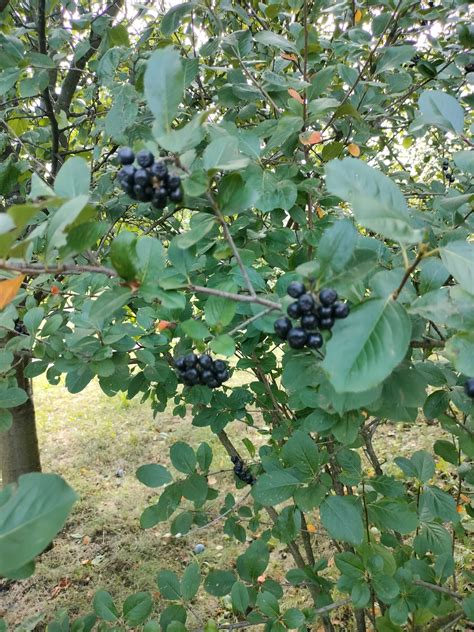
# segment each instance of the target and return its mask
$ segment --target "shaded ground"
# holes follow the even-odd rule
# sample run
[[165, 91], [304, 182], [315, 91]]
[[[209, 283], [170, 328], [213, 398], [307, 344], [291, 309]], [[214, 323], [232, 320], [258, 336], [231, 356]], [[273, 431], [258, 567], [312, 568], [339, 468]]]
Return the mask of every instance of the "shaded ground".
[[[154, 595], [158, 613], [162, 608], [155, 581], [159, 569], [170, 568], [180, 573], [193, 557], [194, 544], [201, 542], [207, 549], [198, 558], [204, 569], [212, 567], [229, 568], [242, 546], [229, 539], [222, 531], [222, 525], [182, 538], [172, 537], [166, 522], [151, 530], [142, 530], [139, 525], [140, 513], [157, 494], [140, 484], [134, 474], [137, 467], [148, 462], [159, 462], [167, 466], [170, 444], [183, 439], [197, 446], [203, 439], [212, 445], [214, 452], [212, 471], [227, 470], [215, 474], [212, 483], [224, 491], [233, 491], [237, 499], [245, 496], [246, 490], [235, 490], [227, 456], [208, 430], [191, 426], [190, 419], [175, 418], [170, 413], [161, 413], [154, 421], [148, 405], [120, 397], [107, 398], [96, 385], [91, 385], [78, 395], [71, 395], [61, 386], [51, 386], [39, 378], [35, 392], [44, 471], [58, 472], [76, 489], [80, 498], [65, 528], [56, 540], [54, 548], [38, 561], [36, 574], [26, 581], [0, 584], [0, 612], [10, 624], [17, 625], [26, 618], [31, 619], [26, 629], [32, 630], [35, 623], [48, 620], [55, 611], [67, 606], [71, 615], [88, 613], [95, 590], [109, 590], [119, 606], [130, 593], [149, 589]], [[387, 462], [386, 469], [391, 470], [392, 454], [409, 454], [418, 449], [431, 449], [435, 434], [442, 436], [440, 429], [421, 423], [415, 426], [389, 426], [381, 429], [375, 443], [377, 450]], [[191, 627], [201, 628], [208, 617], [221, 619], [230, 615], [227, 602], [199, 593], [188, 621]], [[270, 575], [280, 581], [291, 563], [282, 550], [276, 550]], [[343, 610], [333, 616], [339, 630], [349, 630], [350, 626]], [[301, 605], [306, 597], [296, 592], [287, 592], [288, 605]], [[322, 555], [328, 544], [317, 532], [313, 537], [317, 539]], [[216, 516], [223, 499], [221, 495], [212, 509]], [[462, 558], [467, 553], [461, 544], [456, 554]], [[444, 462], [439, 462], [438, 474], [444, 476]], [[238, 446], [242, 437], [234, 435]]]

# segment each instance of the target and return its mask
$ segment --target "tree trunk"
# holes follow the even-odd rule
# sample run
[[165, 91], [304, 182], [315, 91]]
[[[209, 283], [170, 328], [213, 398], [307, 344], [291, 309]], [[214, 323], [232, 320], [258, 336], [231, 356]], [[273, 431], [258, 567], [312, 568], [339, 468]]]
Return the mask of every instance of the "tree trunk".
[[2, 482], [4, 486], [17, 481], [19, 476], [26, 473], [41, 471], [41, 466], [36, 427], [36, 421], [31, 380], [24, 375], [24, 371], [28, 363], [28, 357], [24, 355], [20, 356], [15, 355], [14, 363], [19, 362], [15, 368], [18, 387], [23, 388], [28, 395], [28, 400], [23, 404], [10, 410], [13, 416], [13, 424], [7, 432], [0, 433], [0, 466], [2, 474]]

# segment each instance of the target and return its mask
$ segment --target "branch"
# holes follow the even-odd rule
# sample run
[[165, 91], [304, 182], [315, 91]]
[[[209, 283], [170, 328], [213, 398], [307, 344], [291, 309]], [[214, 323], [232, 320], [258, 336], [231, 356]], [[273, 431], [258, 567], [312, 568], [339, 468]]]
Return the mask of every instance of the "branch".
[[428, 589], [448, 595], [459, 601], [462, 601], [463, 597], [461, 594], [451, 590], [448, 588], [427, 582], [421, 580], [414, 580], [414, 584], [424, 587]]
[[234, 301], [258, 304], [267, 307], [271, 310], [281, 310], [282, 308], [281, 304], [262, 298], [257, 295], [251, 296], [253, 295], [237, 294], [213, 288], [203, 287], [205, 286], [190, 285], [189, 289], [194, 292], [199, 293], [227, 298]]
[[84, 273], [99, 273], [104, 274], [110, 277], [114, 277], [118, 276], [115, 270], [100, 266], [83, 265], [73, 264], [59, 264], [54, 267], [49, 267], [45, 265], [32, 263], [28, 264], [17, 263], [17, 264], [4, 260], [0, 260], [0, 269], [19, 272], [32, 276], [37, 276], [43, 274], [52, 274], [56, 275], [65, 274], [78, 275]]
[[[91, 32], [89, 39], [90, 48], [80, 59], [75, 62], [76, 66], [69, 69], [63, 82], [57, 104], [57, 109], [60, 110], [68, 111], [81, 76], [81, 74], [89, 60], [99, 47], [102, 41], [102, 36]], [[117, 16], [123, 4], [123, 0], [113, 0], [112, 4], [107, 7], [98, 17], [107, 16], [113, 19]]]
[[429, 338], [425, 338], [427, 339], [421, 341], [413, 340], [409, 343], [411, 348], [436, 348], [434, 347], [444, 348], [446, 342], [442, 340], [437, 340]]
[[420, 248], [420, 250], [412, 264], [407, 268], [398, 288], [393, 292], [392, 297], [394, 301], [398, 298], [403, 288], [420, 261], [425, 255], [425, 251]]

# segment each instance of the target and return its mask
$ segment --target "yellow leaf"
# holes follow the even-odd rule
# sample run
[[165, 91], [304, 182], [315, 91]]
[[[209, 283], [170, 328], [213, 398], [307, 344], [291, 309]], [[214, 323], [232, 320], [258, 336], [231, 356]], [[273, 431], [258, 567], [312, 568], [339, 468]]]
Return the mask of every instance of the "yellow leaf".
[[8, 280], [0, 281], [0, 309], [2, 309], [12, 302], [16, 296], [19, 290], [24, 279], [24, 275], [18, 275], [18, 276]]
[[362, 11], [359, 9], [358, 8], [355, 12], [354, 17], [354, 23], [357, 24], [359, 23], [362, 18]]
[[322, 219], [325, 215], [325, 211], [324, 213], [323, 209], [319, 206], [316, 207], [316, 212], [318, 216], [319, 219]]
[[304, 102], [304, 101], [300, 94], [295, 90], [291, 88], [289, 89], [288, 90], [288, 94], [293, 98], [299, 102], [301, 104], [305, 103]]
[[281, 57], [286, 60], [296, 62], [297, 60], [297, 56], [296, 54], [284, 53], [285, 52], [281, 53]]
[[299, 137], [300, 141], [304, 145], [311, 145], [318, 144], [322, 142], [322, 134], [318, 131], [313, 131], [311, 132], [307, 132], [301, 133]]
[[307, 531], [311, 533], [315, 533], [317, 530], [315, 525], [311, 523], [307, 523]]
[[350, 143], [347, 148], [350, 154], [355, 157], [359, 157], [361, 152], [359, 146], [354, 143]]

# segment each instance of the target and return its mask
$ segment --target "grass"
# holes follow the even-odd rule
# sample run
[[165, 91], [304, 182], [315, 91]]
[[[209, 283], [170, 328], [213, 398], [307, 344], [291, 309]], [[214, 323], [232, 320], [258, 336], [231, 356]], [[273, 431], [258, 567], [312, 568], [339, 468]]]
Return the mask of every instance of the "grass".
[[[226, 470], [214, 475], [214, 485], [224, 492], [232, 490], [239, 499], [247, 492], [235, 490], [227, 456], [208, 428], [192, 428], [190, 417], [179, 419], [166, 412], [153, 418], [148, 404], [118, 396], [108, 399], [94, 383], [77, 395], [70, 395], [63, 386], [51, 386], [40, 377], [34, 384], [43, 469], [61, 474], [78, 492], [80, 499], [61, 534], [57, 537], [54, 547], [39, 559], [35, 575], [25, 581], [0, 584], [0, 614], [13, 626], [30, 617], [29, 630], [38, 622], [40, 627], [60, 608], [66, 607], [72, 616], [85, 614], [91, 610], [91, 602], [96, 589], [109, 590], [119, 606], [128, 595], [137, 591], [150, 590], [155, 598], [157, 616], [165, 604], [158, 594], [155, 580], [158, 570], [168, 568], [180, 573], [194, 557], [193, 548], [199, 542], [205, 545], [205, 552], [198, 557], [204, 572], [212, 567], [229, 568], [244, 546], [228, 538], [222, 531], [222, 522], [215, 527], [184, 537], [171, 537], [168, 522], [149, 530], [140, 529], [139, 518], [144, 508], [157, 498], [157, 494], [139, 483], [134, 474], [138, 466], [151, 461], [169, 465], [169, 448], [175, 441], [186, 440], [196, 448], [201, 441], [208, 441], [214, 452], [212, 471]], [[387, 470], [393, 470], [392, 453], [410, 455], [415, 449], [431, 449], [434, 433], [441, 436], [441, 430], [421, 424], [411, 426], [385, 426], [375, 442], [377, 450], [387, 462]], [[199, 593], [188, 619], [191, 628], [201, 628], [209, 617], [221, 620], [231, 615], [227, 601]], [[269, 575], [281, 581], [292, 562], [277, 542]], [[287, 605], [300, 605], [305, 596], [293, 590], [284, 595]], [[315, 536], [323, 554], [330, 544], [318, 532]], [[224, 498], [222, 494], [212, 505], [212, 513], [216, 516]], [[233, 437], [239, 446], [243, 427], [237, 423]], [[350, 630], [350, 625], [342, 612], [339, 630]]]

